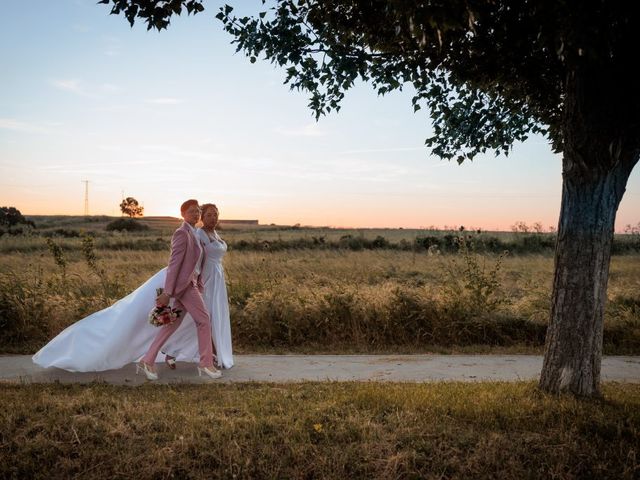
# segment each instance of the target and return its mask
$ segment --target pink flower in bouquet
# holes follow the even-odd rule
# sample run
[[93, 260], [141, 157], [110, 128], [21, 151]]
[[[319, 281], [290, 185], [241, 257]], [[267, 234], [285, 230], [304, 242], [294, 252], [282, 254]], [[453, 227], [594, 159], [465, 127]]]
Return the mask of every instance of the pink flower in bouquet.
[[[149, 324], [159, 327], [172, 324], [181, 314], [181, 310], [176, 308], [172, 308], [168, 305], [161, 306], [157, 306], [152, 309], [149, 314]], [[160, 288], [156, 290], [158, 296], [162, 293], [162, 289]]]
[[181, 310], [177, 309], [173, 309], [168, 306], [162, 306], [158, 307], [154, 307], [149, 316], [149, 321], [152, 325], [157, 326], [161, 326], [168, 325], [172, 323], [180, 316]]

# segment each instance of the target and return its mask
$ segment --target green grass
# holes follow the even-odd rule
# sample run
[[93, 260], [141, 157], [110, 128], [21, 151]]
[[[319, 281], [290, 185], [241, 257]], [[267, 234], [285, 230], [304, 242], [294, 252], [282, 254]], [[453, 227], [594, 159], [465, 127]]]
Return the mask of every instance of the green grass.
[[3, 385], [0, 394], [0, 478], [141, 478], [434, 478], [514, 479], [527, 478], [586, 479], [634, 479], [640, 474], [640, 384], [603, 384], [603, 400], [587, 401], [541, 394], [532, 383], [490, 383], [386, 384], [364, 383], [304, 383], [281, 385], [248, 384], [121, 387], [102, 385]]

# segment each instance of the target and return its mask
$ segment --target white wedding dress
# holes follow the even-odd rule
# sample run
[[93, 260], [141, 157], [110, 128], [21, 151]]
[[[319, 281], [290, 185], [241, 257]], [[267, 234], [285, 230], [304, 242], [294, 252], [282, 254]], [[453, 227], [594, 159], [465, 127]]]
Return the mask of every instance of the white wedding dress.
[[[33, 356], [33, 362], [43, 367], [55, 367], [76, 372], [101, 371], [121, 368], [129, 363], [137, 361], [146, 353], [158, 330], [148, 322], [148, 315], [155, 303], [156, 289], [164, 286], [166, 271], [166, 267], [154, 275], [136, 290], [111, 306], [88, 316], [65, 329]], [[200, 228], [197, 232], [204, 245], [206, 255], [201, 277], [204, 287], [204, 302], [212, 320], [212, 333], [219, 363], [223, 368], [232, 368], [233, 361], [229, 309], [222, 259], [227, 252], [227, 244], [215, 233], [211, 238]], [[195, 324], [190, 315], [186, 315], [180, 326], [164, 345], [162, 351], [176, 357], [176, 361], [199, 362], [199, 354]], [[164, 354], [159, 353], [156, 362], [164, 361]]]

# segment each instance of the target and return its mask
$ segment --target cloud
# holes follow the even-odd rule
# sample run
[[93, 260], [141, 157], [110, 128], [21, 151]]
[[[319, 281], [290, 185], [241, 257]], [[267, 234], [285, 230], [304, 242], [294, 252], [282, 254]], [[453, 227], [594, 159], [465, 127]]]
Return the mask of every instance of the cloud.
[[53, 80], [52, 83], [54, 86], [60, 89], [73, 92], [80, 92], [80, 81], [75, 79], [67, 79], [65, 80]]
[[94, 98], [99, 98], [104, 94], [113, 94], [118, 92], [122, 89], [116, 85], [106, 82], [96, 85], [89, 86], [83, 81], [79, 79], [54, 79], [49, 82], [57, 89], [75, 94], [83, 97]]
[[194, 150], [188, 150], [177, 146], [160, 144], [148, 144], [139, 146], [139, 152], [146, 153], [161, 154], [166, 157], [179, 157], [197, 160], [213, 160], [221, 156], [215, 152], [206, 152]]
[[103, 83], [100, 87], [102, 91], [106, 92], [107, 93], [115, 93], [121, 90], [120, 89], [119, 87], [113, 84], [109, 83]]
[[317, 123], [312, 123], [303, 126], [294, 128], [290, 128], [278, 127], [274, 129], [275, 133], [287, 136], [317, 137], [324, 136], [326, 135], [326, 132], [319, 127]]
[[389, 183], [399, 178], [411, 176], [412, 171], [405, 166], [398, 162], [391, 161], [387, 162], [373, 162], [369, 159], [357, 158], [346, 159], [344, 158], [327, 158], [317, 163], [318, 167], [324, 171], [332, 172], [335, 177], [343, 181], [364, 182]]
[[181, 99], [169, 97], [159, 97], [161, 98], [146, 99], [145, 102], [146, 103], [158, 105], [175, 105], [183, 103]]
[[109, 104], [92, 109], [96, 112], [107, 113], [114, 113], [112, 112], [120, 113], [125, 112], [133, 110], [132, 109], [130, 104]]
[[122, 48], [122, 42], [119, 37], [111, 36], [103, 36], [102, 40], [104, 44], [104, 54], [108, 56], [113, 57], [120, 55]]
[[383, 153], [390, 152], [413, 151], [421, 151], [426, 150], [425, 147], [393, 147], [389, 148], [369, 149], [363, 149], [349, 150], [338, 152], [339, 155], [345, 155], [367, 153]]
[[60, 79], [56, 80], [52, 80], [51, 83], [53, 86], [61, 90], [76, 94], [77, 95], [85, 97], [95, 97], [95, 95], [87, 90], [83, 85], [81, 80], [75, 79]]
[[10, 118], [0, 118], [0, 129], [12, 130], [13, 131], [29, 133], [49, 133], [50, 130], [42, 126]]

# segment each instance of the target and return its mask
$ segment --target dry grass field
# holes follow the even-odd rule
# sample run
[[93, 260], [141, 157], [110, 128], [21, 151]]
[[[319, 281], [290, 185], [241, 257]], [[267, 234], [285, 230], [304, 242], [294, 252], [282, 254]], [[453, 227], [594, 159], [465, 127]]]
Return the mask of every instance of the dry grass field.
[[602, 401], [584, 401], [541, 394], [532, 383], [449, 383], [427, 384], [305, 383], [284, 385], [234, 384], [117, 387], [105, 385], [44, 385], [2, 386], [0, 399], [0, 478], [88, 478], [95, 479], [134, 478], [253, 479], [260, 478], [395, 479], [414, 478], [437, 479], [636, 479], [640, 473], [640, 385], [606, 384]]
[[[640, 474], [640, 386], [633, 384], [605, 384], [597, 401], [544, 395], [531, 382], [407, 384], [346, 383], [165, 385], [147, 385], [137, 388], [102, 385], [2, 385], [0, 399], [0, 478], [226, 478], [345, 478], [510, 479], [516, 478], [601, 479], [636, 479]], [[223, 229], [230, 248], [225, 260], [235, 351], [240, 352], [378, 353], [389, 352], [541, 352], [549, 306], [553, 258], [548, 238], [507, 233], [466, 236], [460, 243], [455, 232], [391, 230], [353, 231], [268, 227]], [[148, 231], [132, 233], [105, 232], [109, 217], [89, 222], [66, 218], [40, 220], [37, 234], [0, 236], [0, 353], [32, 353], [70, 324], [126, 295], [166, 264], [173, 220], [158, 220]], [[640, 255], [631, 236], [612, 260], [605, 325], [605, 353], [640, 353]], [[502, 254], [502, 245], [512, 246], [513, 252]]]
[[[515, 251], [507, 254], [478, 250], [477, 245], [488, 245], [485, 234], [465, 235], [461, 244], [453, 232], [425, 232], [402, 230], [343, 231], [255, 226], [239, 228], [221, 230], [230, 247], [225, 262], [235, 348], [242, 352], [318, 352], [333, 353], [462, 351], [469, 352], [541, 352], [549, 306], [553, 257], [538, 237], [504, 232], [495, 237]], [[87, 221], [81, 217], [38, 220], [38, 235], [0, 236], [0, 352], [33, 352], [68, 325], [126, 295], [167, 264], [170, 233], [176, 219], [158, 219], [154, 229], [142, 233], [104, 232], [109, 217], [99, 217], [92, 223], [103, 226], [88, 239]], [[605, 353], [640, 353], [640, 253], [627, 253], [612, 258], [605, 326]], [[445, 243], [427, 248], [416, 243], [416, 238], [446, 239]], [[637, 236], [625, 236], [621, 241], [633, 246]], [[455, 245], [455, 251], [447, 251], [446, 245]]]

